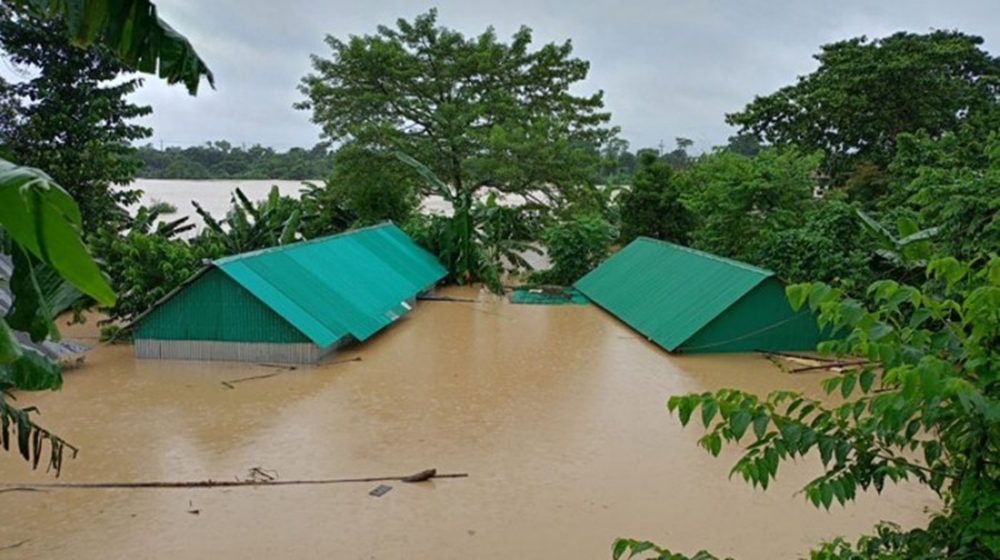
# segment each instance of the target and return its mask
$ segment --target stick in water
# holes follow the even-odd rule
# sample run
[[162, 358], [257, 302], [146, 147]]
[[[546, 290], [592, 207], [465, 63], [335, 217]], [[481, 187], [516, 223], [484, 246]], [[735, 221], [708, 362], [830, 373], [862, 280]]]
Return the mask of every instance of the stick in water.
[[441, 478], [468, 478], [468, 473], [455, 473], [437, 474], [436, 469], [428, 469], [411, 475], [357, 478], [300, 480], [279, 480], [265, 481], [247, 480], [227, 481], [223, 480], [187, 481], [167, 481], [70, 483], [37, 483], [33, 484], [17, 483], [5, 483], [0, 486], [7, 488], [17, 488], [22, 490], [51, 489], [145, 489], [238, 487], [249, 486], [257, 487], [268, 486], [311, 485], [392, 481], [415, 482]]

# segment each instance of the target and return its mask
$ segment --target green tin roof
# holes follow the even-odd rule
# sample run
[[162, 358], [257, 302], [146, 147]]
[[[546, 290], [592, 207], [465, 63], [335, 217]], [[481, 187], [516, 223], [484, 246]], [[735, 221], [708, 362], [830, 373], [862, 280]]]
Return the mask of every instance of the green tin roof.
[[[446, 272], [435, 257], [417, 245], [395, 225], [388, 223], [323, 238], [222, 258], [211, 263], [208, 268], [216, 267], [318, 346], [325, 348], [349, 334], [358, 340], [365, 340], [406, 312], [408, 308], [406, 301], [445, 276]], [[156, 305], [160, 307], [171, 304], [172, 294]], [[186, 284], [200, 281], [204, 269]], [[198, 310], [192, 309], [189, 314], [197, 320]]]
[[[683, 350], [684, 344], [710, 324], [720, 325], [716, 319], [723, 315], [745, 296], [766, 281], [778, 282], [773, 272], [685, 247], [647, 238], [638, 238], [578, 281], [575, 286], [590, 299], [668, 351]], [[778, 290], [765, 301], [754, 304], [757, 309], [782, 318], [773, 320], [775, 325], [794, 314], [783, 296], [783, 290]], [[732, 341], [742, 336], [730, 328], [728, 335]], [[725, 350], [725, 340], [713, 346]], [[741, 313], [754, 313], [742, 306]], [[737, 326], [742, 321], [738, 319], [729, 323]], [[747, 323], [755, 322], [748, 316]]]

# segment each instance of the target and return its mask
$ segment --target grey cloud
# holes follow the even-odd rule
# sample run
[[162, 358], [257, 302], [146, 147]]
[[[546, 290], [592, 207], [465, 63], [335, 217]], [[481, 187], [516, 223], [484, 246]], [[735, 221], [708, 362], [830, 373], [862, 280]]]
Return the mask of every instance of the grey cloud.
[[205, 2], [159, 1], [161, 15], [192, 40], [217, 75], [218, 91], [206, 90], [195, 99], [151, 79], [136, 99], [154, 106], [154, 115], [146, 121], [154, 128], [156, 140], [185, 144], [223, 138], [238, 143], [260, 143], [282, 149], [297, 145], [309, 146], [319, 140], [319, 128], [309, 122], [309, 115], [290, 106], [301, 98], [295, 87], [310, 69], [309, 54], [329, 54], [322, 37], [371, 34], [381, 24], [392, 26], [398, 17], [410, 19], [437, 4], [441, 24], [475, 36], [491, 25], [502, 39], [511, 36], [522, 24], [532, 28], [536, 44], [572, 39], [576, 55], [591, 62], [590, 77], [577, 91], [604, 90], [606, 107], [633, 147], [654, 146], [662, 140], [670, 147], [677, 136], [692, 138], [700, 150], [721, 143], [735, 131], [724, 124], [724, 113], [739, 110], [756, 95], [769, 93], [817, 67], [812, 57], [822, 44], [861, 35], [877, 37], [901, 30], [924, 32], [933, 28], [956, 29], [985, 37], [987, 49], [1000, 50], [1000, 25], [993, 0], [961, 0], [945, 3], [932, 0], [841, 1], [836, 3], [795, 0], [674, 2], [649, 0], [587, 2], [514, 0], [495, 2], [445, 0], [435, 3], [407, 0], [360, 2], [305, 0], [283, 3], [259, 0]]

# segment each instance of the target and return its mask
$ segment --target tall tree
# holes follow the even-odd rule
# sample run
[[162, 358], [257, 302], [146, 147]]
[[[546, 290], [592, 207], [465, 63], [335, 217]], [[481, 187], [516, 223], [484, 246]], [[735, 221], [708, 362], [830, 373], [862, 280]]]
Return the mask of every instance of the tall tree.
[[[896, 138], [899, 133], [923, 131], [935, 138], [948, 131], [971, 130], [980, 131], [996, 129], [1000, 95], [1000, 61], [982, 49], [983, 39], [953, 31], [936, 31], [926, 34], [898, 33], [882, 39], [870, 40], [860, 37], [823, 46], [816, 58], [820, 64], [816, 71], [769, 95], [755, 98], [743, 111], [727, 115], [728, 122], [768, 143], [779, 145], [795, 144], [805, 151], [822, 150], [826, 156], [824, 167], [836, 183], [841, 183], [860, 165], [868, 163], [885, 170], [896, 151]], [[982, 140], [983, 134], [968, 134], [969, 141]]]
[[130, 123], [132, 119], [151, 113], [150, 107], [131, 104], [126, 97], [142, 84], [138, 79], [117, 79], [126, 70], [109, 49], [103, 46], [85, 50], [70, 45], [65, 38], [68, 31], [63, 21], [40, 17], [0, 6], [0, 46], [7, 60], [32, 77], [26, 80], [0, 83], [0, 139], [7, 154], [23, 164], [45, 169], [54, 180], [65, 187], [80, 206], [85, 229], [91, 231], [122, 218], [120, 205], [134, 202], [139, 197], [137, 191], [112, 188], [130, 183], [140, 163], [130, 142], [150, 136], [150, 129]]
[[583, 148], [601, 144], [614, 133], [606, 125], [611, 116], [603, 111], [602, 91], [586, 97], [570, 94], [570, 87], [586, 78], [590, 63], [572, 57], [572, 43], [548, 44], [532, 52], [532, 30], [522, 26], [508, 44], [498, 41], [492, 27], [473, 39], [437, 25], [437, 12], [432, 10], [410, 22], [399, 18], [395, 29], [380, 25], [375, 35], [351, 36], [346, 41], [330, 36], [325, 39], [332, 50], [332, 58], [312, 57], [314, 72], [303, 79], [299, 89], [308, 99], [295, 107], [312, 111], [312, 120], [322, 126], [324, 136], [335, 141], [349, 140], [374, 151], [401, 151], [423, 163], [450, 188], [458, 201], [469, 199], [484, 187], [531, 196], [543, 192], [555, 197], [588, 179], [599, 156]]

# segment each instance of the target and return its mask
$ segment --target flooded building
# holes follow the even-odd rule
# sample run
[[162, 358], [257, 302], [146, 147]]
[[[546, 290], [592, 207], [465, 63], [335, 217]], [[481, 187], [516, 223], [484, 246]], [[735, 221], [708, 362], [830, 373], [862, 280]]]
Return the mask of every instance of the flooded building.
[[795, 312], [786, 299], [784, 284], [773, 272], [736, 261], [670, 243], [647, 238], [638, 238], [578, 281], [575, 286], [591, 300], [658, 345], [671, 352], [691, 353], [813, 350], [822, 337], [813, 314], [806, 309]]
[[135, 355], [140, 358], [219, 360], [293, 363], [313, 363], [350, 341], [364, 341], [411, 309], [418, 294], [433, 287], [447, 273], [434, 256], [418, 246], [395, 225], [385, 224], [328, 237], [228, 257], [211, 262], [133, 322]]

